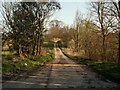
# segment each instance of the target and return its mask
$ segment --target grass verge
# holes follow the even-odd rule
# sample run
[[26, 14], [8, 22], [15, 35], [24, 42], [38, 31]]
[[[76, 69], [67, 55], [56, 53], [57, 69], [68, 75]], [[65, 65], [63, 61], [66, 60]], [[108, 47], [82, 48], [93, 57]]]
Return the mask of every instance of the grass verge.
[[103, 75], [105, 77], [110, 80], [115, 82], [120, 83], [120, 64], [113, 63], [109, 62], [101, 62], [95, 61], [85, 57], [76, 56], [68, 55], [66, 51], [62, 50], [62, 51], [64, 54], [65, 55], [72, 60], [73, 60], [77, 63], [79, 64], [79, 63], [88, 65], [89, 66], [95, 71], [99, 74]]
[[53, 60], [54, 56], [54, 54], [52, 50], [50, 51], [49, 52], [49, 53], [44, 54], [46, 55], [38, 56], [33, 56], [31, 55], [26, 58], [22, 59], [18, 57], [13, 56], [15, 55], [9, 56], [8, 57], [8, 53], [7, 51], [7, 56], [4, 55], [2, 58], [2, 74], [3, 80], [10, 79], [14, 78], [14, 77], [19, 75], [21, 73], [28, 72], [32, 71], [41, 66], [42, 66], [47, 62], [51, 62]]

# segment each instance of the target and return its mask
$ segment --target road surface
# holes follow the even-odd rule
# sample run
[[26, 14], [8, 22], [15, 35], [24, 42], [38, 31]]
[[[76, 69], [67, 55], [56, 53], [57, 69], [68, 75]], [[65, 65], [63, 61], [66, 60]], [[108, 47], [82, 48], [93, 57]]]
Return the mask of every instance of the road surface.
[[59, 48], [55, 48], [55, 58], [52, 63], [49, 63], [44, 66], [45, 67], [40, 67], [40, 68], [32, 73], [27, 77], [25, 77], [21, 75], [21, 78], [17, 80], [12, 81], [12, 80], [4, 82], [3, 84], [3, 88], [112, 88], [119, 88], [119, 85], [108, 80], [104, 78], [100, 75], [97, 74], [93, 71], [87, 66], [82, 64], [77, 64], [74, 62], [70, 60], [64, 55], [63, 54]]

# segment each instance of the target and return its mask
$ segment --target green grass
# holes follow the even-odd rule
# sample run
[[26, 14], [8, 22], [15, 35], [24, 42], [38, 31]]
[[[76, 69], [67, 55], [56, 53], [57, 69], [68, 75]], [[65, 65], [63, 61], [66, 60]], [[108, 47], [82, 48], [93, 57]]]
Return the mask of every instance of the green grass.
[[16, 53], [15, 51], [9, 52], [11, 51], [2, 51], [2, 55], [12, 55]]
[[43, 45], [44, 49], [45, 48], [53, 49], [54, 47], [54, 43], [52, 42], [44, 42]]
[[89, 65], [92, 69], [93, 67], [93, 71], [94, 70], [98, 73], [102, 75], [110, 80], [115, 82], [120, 83], [120, 64], [108, 62], [100, 62], [93, 60], [90, 59], [86, 57], [74, 56], [68, 55], [66, 51], [62, 50], [64, 54], [72, 60], [73, 60], [77, 63], [79, 63]]
[[[17, 57], [13, 56], [11, 60], [6, 60], [8, 59], [3, 57], [2, 68], [2, 72], [3, 76], [9, 76], [14, 74], [18, 74], [22, 72], [30, 71], [35, 68], [37, 67], [41, 67], [39, 66], [46, 64], [44, 63], [49, 62], [53, 60], [54, 56], [54, 55], [53, 51], [50, 52], [45, 55], [41, 56], [39, 56], [29, 55], [27, 58], [21, 59]], [[7, 54], [8, 56], [8, 53]]]

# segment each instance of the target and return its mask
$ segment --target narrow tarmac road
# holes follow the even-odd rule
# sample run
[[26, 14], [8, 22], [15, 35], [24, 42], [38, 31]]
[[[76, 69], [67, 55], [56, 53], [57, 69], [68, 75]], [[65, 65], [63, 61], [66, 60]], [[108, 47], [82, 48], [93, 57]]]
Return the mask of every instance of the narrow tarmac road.
[[64, 55], [63, 54], [59, 48], [55, 48], [55, 60], [51, 63], [46, 64], [45, 66], [40, 68], [36, 71], [32, 73], [32, 74], [25, 78], [24, 77], [24, 76], [19, 79], [15, 81], [7, 81], [3, 83], [3, 88], [113, 88], [113, 90], [116, 88], [119, 88], [119, 85], [108, 80], [104, 78], [100, 75], [97, 74], [93, 71], [87, 66], [82, 64], [77, 64], [74, 62], [70, 60]]

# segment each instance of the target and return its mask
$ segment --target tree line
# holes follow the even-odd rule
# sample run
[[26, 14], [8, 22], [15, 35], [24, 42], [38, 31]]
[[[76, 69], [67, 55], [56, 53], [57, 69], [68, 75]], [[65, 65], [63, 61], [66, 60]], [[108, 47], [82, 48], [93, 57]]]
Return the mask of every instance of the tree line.
[[28, 2], [24, 2], [24, 0], [20, 2], [3, 2], [2, 5], [2, 12], [3, 20], [2, 24], [3, 28], [2, 38], [3, 46], [5, 41], [10, 42], [12, 45], [12, 50], [15, 50], [20, 57], [24, 57], [30, 54], [31, 55], [39, 55], [41, 54], [41, 50], [44, 38], [44, 35], [47, 30], [47, 28], [46, 26], [49, 20], [49, 19], [57, 10], [61, 9], [60, 3], [54, 0], [55, 1], [50, 0], [44, 1], [46, 2], [40, 1]]
[[[74, 22], [74, 24], [70, 26], [66, 25], [65, 27], [64, 22], [57, 20], [52, 20], [50, 23], [50, 27], [48, 30], [47, 25], [50, 18], [54, 13], [56, 11], [61, 9], [61, 7], [60, 3], [56, 1], [48, 0], [45, 2], [36, 2], [38, 1], [30, 2], [23, 2], [24, 0], [20, 2], [4, 2], [2, 5], [2, 12], [3, 20], [2, 24], [3, 28], [2, 39], [2, 44], [3, 46], [5, 41], [10, 42], [12, 45], [12, 49], [16, 51], [19, 56], [22, 57], [29, 55], [29, 54], [34, 55], [39, 55], [41, 54], [41, 50], [45, 36], [48, 36], [51, 40], [54, 38], [58, 38], [62, 39], [58, 42], [60, 43], [65, 47], [67, 47], [74, 51], [79, 53], [84, 50], [85, 55], [94, 60], [117, 62], [119, 63], [120, 61], [120, 50], [120, 30], [119, 32], [120, 15], [119, 2], [116, 2], [112, 0], [100, 0], [96, 2], [90, 2], [89, 7], [90, 5], [90, 13], [89, 17], [84, 18], [81, 12], [77, 9]], [[48, 35], [45, 35], [47, 31]]]
[[[71, 26], [65, 26], [60, 24], [60, 21], [54, 21], [54, 25], [52, 25], [49, 34], [49, 36], [53, 37], [58, 37], [62, 39], [62, 41], [63, 45], [71, 49], [75, 52], [82, 52], [80, 51], [84, 50], [85, 55], [94, 60], [103, 61], [117, 62], [118, 64], [120, 61], [120, 57], [119, 59], [120, 53], [120, 33], [119, 29], [120, 17], [120, 10], [119, 8], [120, 2], [116, 2], [112, 0], [106, 1], [108, 0], [100, 0], [96, 2], [91, 2], [89, 3], [90, 9], [90, 13], [89, 17], [85, 18], [84, 19], [82, 14], [78, 9], [75, 16], [75, 20], [73, 25]], [[52, 33], [55, 31], [56, 33]], [[57, 36], [56, 35], [57, 33]]]

